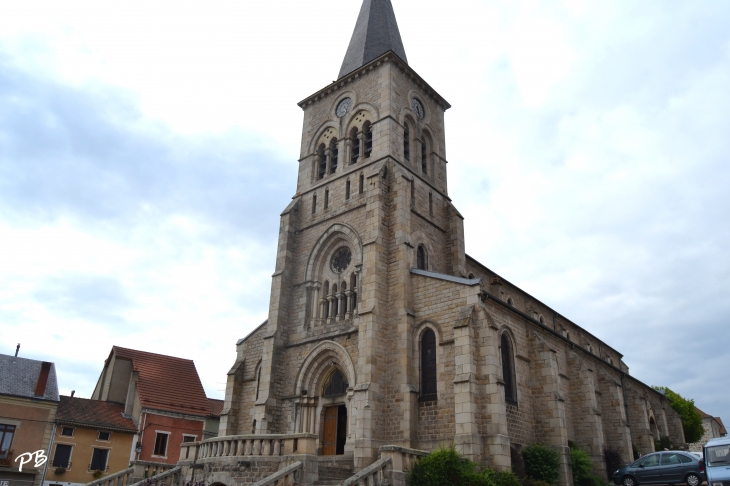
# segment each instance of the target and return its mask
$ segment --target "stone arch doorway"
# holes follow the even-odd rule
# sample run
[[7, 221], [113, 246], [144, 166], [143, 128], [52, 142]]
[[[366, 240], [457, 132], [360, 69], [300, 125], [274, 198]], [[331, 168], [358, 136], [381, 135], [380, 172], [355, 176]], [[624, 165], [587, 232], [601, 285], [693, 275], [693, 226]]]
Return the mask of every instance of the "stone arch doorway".
[[322, 394], [322, 417], [320, 430], [321, 450], [322, 455], [341, 455], [345, 453], [348, 431], [346, 396], [349, 386], [343, 373], [339, 368], [335, 368], [325, 379]]

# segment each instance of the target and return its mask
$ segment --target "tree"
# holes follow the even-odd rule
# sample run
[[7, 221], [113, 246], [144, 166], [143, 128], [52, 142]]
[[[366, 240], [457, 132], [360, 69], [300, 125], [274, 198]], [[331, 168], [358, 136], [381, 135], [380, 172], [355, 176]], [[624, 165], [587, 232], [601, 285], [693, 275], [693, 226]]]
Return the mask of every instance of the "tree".
[[702, 437], [704, 433], [704, 429], [702, 423], [702, 416], [697, 412], [693, 399], [686, 399], [670, 389], [666, 387], [653, 387], [656, 389], [663, 392], [670, 402], [671, 407], [680, 415], [684, 432], [686, 442], [691, 443], [698, 442]]

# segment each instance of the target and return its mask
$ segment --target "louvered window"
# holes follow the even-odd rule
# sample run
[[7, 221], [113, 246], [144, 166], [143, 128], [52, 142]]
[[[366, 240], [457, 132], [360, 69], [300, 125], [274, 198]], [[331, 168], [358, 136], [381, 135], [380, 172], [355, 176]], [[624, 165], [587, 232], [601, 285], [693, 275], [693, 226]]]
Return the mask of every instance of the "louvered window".
[[355, 129], [352, 134], [351, 151], [351, 164], [357, 163], [360, 151], [360, 140], [357, 135], [357, 131]]
[[410, 137], [409, 128], [407, 124], [405, 124], [404, 127], [403, 141], [404, 149], [404, 159], [409, 162], [410, 162]]
[[364, 157], [369, 158], [372, 151], [373, 138], [372, 129], [370, 124], [366, 124], [364, 128]]
[[68, 469], [70, 465], [71, 454], [72, 450], [72, 446], [64, 444], [57, 444], [52, 464], [53, 467], [62, 467]]
[[433, 330], [427, 329], [423, 334], [421, 340], [421, 384], [420, 401], [431, 401], [437, 399], [437, 377], [436, 354], [436, 337]]
[[318, 175], [319, 179], [325, 178], [326, 170], [326, 156], [325, 152], [324, 145], [321, 145], [318, 151], [318, 167], [319, 165]]
[[[91, 463], [89, 469], [89, 470], [94, 471], [105, 471], [107, 467], [107, 462], [109, 450], [107, 449], [100, 449], [94, 448], [93, 450]], [[165, 436], [165, 445], [166, 447], [167, 434], [162, 434], [158, 434], [158, 438], [161, 435]], [[158, 455], [164, 456], [164, 453]]]

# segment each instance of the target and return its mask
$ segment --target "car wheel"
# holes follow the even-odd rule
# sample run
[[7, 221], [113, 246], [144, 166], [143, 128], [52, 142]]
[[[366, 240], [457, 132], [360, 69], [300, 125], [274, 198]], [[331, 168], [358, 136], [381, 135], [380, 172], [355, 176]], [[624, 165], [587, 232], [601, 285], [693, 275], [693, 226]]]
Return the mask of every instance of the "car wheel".
[[[622, 485], [625, 486], [637, 486], [637, 483], [635, 479], [631, 476], [624, 476], [622, 479]], [[697, 485], [692, 485], [695, 486]]]
[[693, 473], [689, 473], [686, 478], [686, 482], [688, 486], [699, 486], [702, 482], [700, 477]]

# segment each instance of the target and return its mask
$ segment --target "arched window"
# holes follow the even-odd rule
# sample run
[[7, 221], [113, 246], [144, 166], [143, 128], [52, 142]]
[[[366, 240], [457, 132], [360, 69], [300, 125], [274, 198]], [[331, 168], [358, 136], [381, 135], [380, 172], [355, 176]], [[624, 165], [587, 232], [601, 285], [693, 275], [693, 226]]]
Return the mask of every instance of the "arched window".
[[425, 140], [421, 142], [421, 166], [423, 175], [427, 175], [428, 173], [427, 152], [427, 145], [425, 141]]
[[372, 128], [370, 122], [365, 122], [363, 129], [364, 143], [364, 158], [369, 158], [372, 151], [372, 143], [373, 139]]
[[404, 126], [403, 139], [404, 153], [404, 157], [405, 161], [410, 162], [410, 136], [409, 127], [407, 123]]
[[410, 190], [411, 188], [410, 195], [410, 202], [412, 207], [415, 206], [415, 184], [413, 178], [410, 182]]
[[324, 144], [321, 144], [318, 150], [318, 166], [319, 168], [318, 173], [319, 179], [325, 178], [326, 170], [326, 157], [325, 148]]
[[429, 401], [437, 399], [437, 377], [436, 354], [436, 337], [434, 331], [430, 329], [426, 329], [422, 335], [421, 340], [421, 380], [420, 401]]
[[507, 300], [508, 305], [513, 306], [514, 306], [514, 303], [511, 297]]
[[255, 400], [259, 399], [260, 386], [261, 374], [261, 365], [259, 365], [258, 370], [256, 376], [256, 383]]
[[352, 299], [351, 308], [354, 310], [357, 306], [357, 277], [355, 273], [353, 273], [350, 277], [350, 287], [352, 294]]
[[516, 404], [517, 402], [517, 397], [513, 358], [513, 353], [509, 337], [505, 331], [501, 337], [501, 351], [502, 371], [505, 390], [505, 398], [507, 403]]
[[345, 199], [348, 200], [349, 200], [350, 196], [350, 181], [349, 178], [346, 182]]
[[475, 277], [473, 273], [469, 273], [468, 276], [469, 279], [475, 279]]
[[360, 151], [360, 141], [358, 137], [358, 133], [357, 128], [353, 128], [351, 134], [351, 164], [357, 163]]
[[362, 194], [364, 191], [364, 174], [360, 174], [359, 181], [359, 194]]
[[330, 173], [335, 173], [337, 168], [338, 162], [338, 155], [337, 140], [333, 138], [330, 144], [331, 156]]
[[343, 294], [342, 301], [342, 308], [341, 310], [342, 314], [346, 314], [348, 311], [348, 303], [346, 294], [347, 286], [346, 282], [343, 281], [341, 284], [340, 289], [341, 287], [341, 293]]
[[325, 190], [324, 205], [324, 209], [326, 209], [328, 208], [329, 196], [329, 190], [327, 189]]
[[539, 317], [539, 322], [540, 324], [545, 325], [544, 317], [541, 314]]
[[423, 270], [427, 270], [427, 254], [425, 249], [423, 245], [419, 245], [417, 251], [417, 268]]
[[317, 198], [316, 194], [313, 194], [312, 205], [312, 214], [315, 214], [316, 212]]
[[323, 392], [323, 396], [327, 397], [330, 396], [335, 396], [345, 394], [349, 385], [341, 370], [337, 369], [336, 368], [329, 378], [324, 388]]

